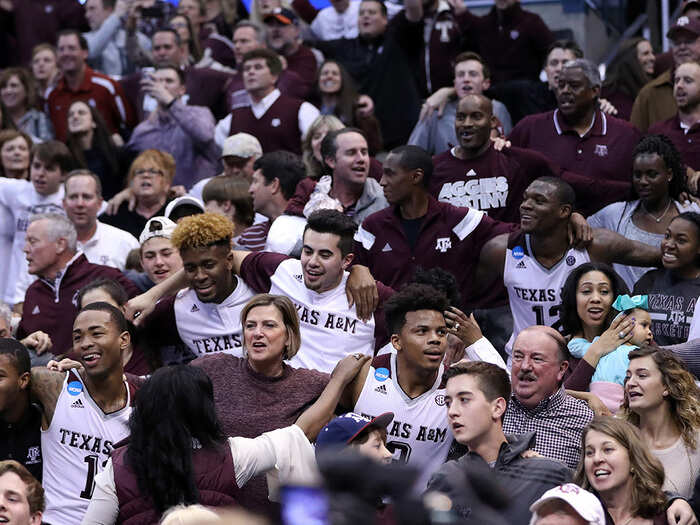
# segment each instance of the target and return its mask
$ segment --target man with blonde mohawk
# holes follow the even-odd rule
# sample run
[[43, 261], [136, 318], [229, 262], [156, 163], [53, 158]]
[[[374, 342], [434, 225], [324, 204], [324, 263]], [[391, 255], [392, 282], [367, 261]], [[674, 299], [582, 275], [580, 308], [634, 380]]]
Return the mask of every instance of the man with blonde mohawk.
[[233, 225], [229, 219], [220, 214], [204, 213], [183, 218], [172, 233], [171, 242], [179, 250], [183, 262], [184, 276], [187, 286], [176, 294], [159, 302], [153, 312], [143, 321], [143, 329], [153, 348], [182, 347], [181, 342], [191, 351], [191, 355], [161, 355], [164, 364], [187, 361], [199, 356], [222, 352], [242, 357], [242, 332], [240, 314], [243, 307], [255, 293], [232, 272], [233, 256], [230, 247], [233, 234]]

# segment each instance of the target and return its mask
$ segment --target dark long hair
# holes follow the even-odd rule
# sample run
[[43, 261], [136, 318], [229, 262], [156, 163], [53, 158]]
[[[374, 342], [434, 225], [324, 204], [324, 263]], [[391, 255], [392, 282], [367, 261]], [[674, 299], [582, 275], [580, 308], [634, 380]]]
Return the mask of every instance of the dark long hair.
[[128, 463], [135, 473], [140, 491], [151, 500], [157, 512], [162, 513], [169, 507], [179, 504], [193, 504], [199, 502], [199, 493], [195, 483], [193, 460], [193, 448], [214, 449], [224, 444], [224, 436], [216, 414], [211, 380], [203, 370], [197, 367], [184, 365], [176, 365], [158, 369], [148, 381], [142, 386], [136, 399], [136, 404], [129, 421], [131, 435], [126, 456]]
[[[591, 271], [598, 271], [604, 274], [611, 281], [613, 298], [621, 294], [628, 294], [629, 290], [625, 282], [610, 265], [604, 263], [592, 262], [588, 262], [574, 269], [569, 275], [562, 289], [561, 297], [562, 301], [561, 305], [560, 318], [562, 326], [561, 331], [564, 336], [572, 336], [583, 329], [577, 310], [577, 304], [576, 299], [578, 283], [583, 275]], [[607, 317], [605, 326], [608, 326], [616, 314], [612, 308]]]
[[322, 99], [322, 94], [319, 88], [320, 75], [323, 68], [326, 64], [331, 63], [336, 64], [339, 69], [341, 78], [341, 88], [337, 95], [338, 98], [333, 113], [347, 126], [355, 126], [355, 104], [359, 95], [355, 86], [355, 82], [345, 68], [338, 62], [334, 60], [327, 60], [319, 67], [314, 86], [314, 91], [313, 95], [320, 107]]
[[[82, 102], [86, 104], [91, 112], [92, 118], [96, 126], [94, 131], [92, 147], [100, 151], [106, 162], [109, 169], [109, 173], [103, 174], [97, 174], [103, 182], [103, 188], [109, 185], [105, 184], [106, 180], [118, 180], [123, 188], [123, 183], [122, 176], [119, 164], [119, 158], [117, 148], [112, 139], [108, 128], [104, 120], [97, 110], [85, 101], [74, 101], [69, 107], [78, 102]], [[77, 135], [68, 131], [67, 134], [66, 144], [71, 152], [77, 163], [80, 168], [89, 169], [85, 155]]]
[[635, 98], [643, 86], [651, 79], [648, 74], [644, 71], [637, 57], [637, 44], [645, 39], [639, 38], [633, 38], [625, 41], [617, 54], [606, 69], [606, 77], [603, 87], [621, 91], [630, 97]]
[[[674, 144], [667, 136], [660, 134], [655, 134], [642, 137], [636, 146], [633, 152], [633, 159], [640, 155], [649, 154], [657, 154], [663, 161], [666, 167], [671, 173], [672, 177], [668, 185], [668, 193], [671, 198], [678, 200], [679, 196], [682, 192], [687, 191], [686, 182], [686, 170], [680, 154]], [[633, 184], [631, 190], [634, 198], [639, 198]]]

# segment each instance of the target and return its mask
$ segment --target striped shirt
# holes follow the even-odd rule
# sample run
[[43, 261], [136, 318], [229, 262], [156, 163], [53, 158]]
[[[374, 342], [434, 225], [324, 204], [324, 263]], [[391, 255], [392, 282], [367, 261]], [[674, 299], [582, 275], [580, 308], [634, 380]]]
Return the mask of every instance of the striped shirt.
[[237, 239], [236, 244], [239, 249], [244, 249], [250, 251], [262, 251], [265, 247], [267, 238], [271, 225], [271, 220], [266, 221], [258, 224], [255, 224], [245, 229]]

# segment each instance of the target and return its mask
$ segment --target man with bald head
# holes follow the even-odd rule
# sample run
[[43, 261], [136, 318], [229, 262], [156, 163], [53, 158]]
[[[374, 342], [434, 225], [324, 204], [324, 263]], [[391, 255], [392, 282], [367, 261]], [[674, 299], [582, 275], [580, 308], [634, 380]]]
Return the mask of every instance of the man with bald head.
[[[487, 212], [492, 218], [506, 222], [519, 222], [519, 207], [524, 192], [530, 183], [540, 176], [559, 176], [561, 170], [541, 153], [516, 147], [507, 148], [498, 152], [490, 139], [490, 133], [496, 121], [491, 100], [481, 94], [467, 94], [459, 100], [455, 118], [455, 131], [459, 144], [433, 158], [434, 172], [427, 189], [437, 199], [457, 206], [474, 208]], [[568, 171], [561, 173], [562, 177], [571, 184], [577, 194], [590, 198], [592, 192], [608, 188], [588, 176], [578, 175]]]
[[583, 400], [578, 400], [567, 394], [562, 384], [565, 373], [569, 366], [569, 356], [566, 341], [558, 331], [548, 326], [534, 325], [520, 332], [513, 345], [511, 378], [512, 392], [504, 418], [503, 429], [506, 434], [519, 434], [536, 431], [536, 444], [534, 450], [546, 457], [564, 462], [571, 468], [576, 468], [581, 455], [581, 435], [583, 428], [593, 419], [593, 412]]

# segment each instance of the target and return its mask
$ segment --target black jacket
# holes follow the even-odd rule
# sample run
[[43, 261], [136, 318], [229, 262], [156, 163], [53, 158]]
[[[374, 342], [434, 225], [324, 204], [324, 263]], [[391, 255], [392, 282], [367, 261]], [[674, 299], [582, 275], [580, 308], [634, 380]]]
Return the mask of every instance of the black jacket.
[[37, 480], [42, 481], [41, 425], [41, 409], [36, 405], [30, 404], [20, 420], [16, 423], [11, 424], [0, 420], [0, 460], [15, 460], [24, 465]]
[[[531, 515], [529, 508], [546, 490], [571, 481], [573, 472], [564, 464], [558, 461], [544, 458], [522, 458], [521, 453], [535, 446], [535, 432], [514, 436], [507, 436], [507, 443], [502, 444], [495, 466], [489, 471], [504, 493], [508, 495], [508, 506], [501, 510], [508, 525], [528, 525]], [[475, 470], [483, 471], [488, 469], [487, 463], [477, 453], [469, 452], [459, 459], [447, 462], [433, 475], [428, 484], [428, 491], [438, 491], [447, 494], [452, 500], [454, 510], [463, 518], [467, 519], [472, 512], [475, 502], [464, 494], [474, 493], [464, 488], [467, 481], [467, 474]]]

